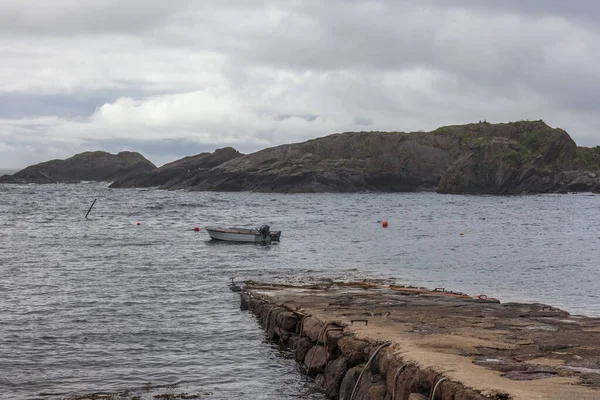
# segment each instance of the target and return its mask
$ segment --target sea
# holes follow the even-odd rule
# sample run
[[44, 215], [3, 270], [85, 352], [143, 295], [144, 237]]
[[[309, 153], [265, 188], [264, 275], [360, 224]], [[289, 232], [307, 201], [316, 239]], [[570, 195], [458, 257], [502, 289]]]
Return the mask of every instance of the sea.
[[[588, 194], [510, 196], [443, 195], [432, 193], [288, 194], [163, 191], [155, 189], [111, 189], [104, 182], [65, 185], [0, 185], [0, 399], [152, 399], [184, 394], [204, 399], [324, 399], [286, 350], [267, 340], [254, 315], [240, 309], [240, 295], [227, 289], [230, 281], [307, 282], [322, 280], [374, 280], [487, 295], [505, 302], [539, 302], [562, 308], [573, 314], [600, 316], [600, 245], [600, 196]], [[283, 232], [279, 243], [268, 245], [213, 242], [202, 228], [208, 226], [236, 226], [257, 227], [264, 224]]]

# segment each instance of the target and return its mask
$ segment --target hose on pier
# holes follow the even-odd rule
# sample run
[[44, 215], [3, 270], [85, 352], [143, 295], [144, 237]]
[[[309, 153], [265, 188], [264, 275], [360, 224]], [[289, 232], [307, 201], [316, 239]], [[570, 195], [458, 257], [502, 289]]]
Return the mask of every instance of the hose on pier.
[[353, 400], [357, 390], [358, 386], [359, 383], [362, 377], [364, 372], [370, 365], [373, 360], [381, 349], [390, 345], [390, 343], [384, 343], [376, 349], [372, 355], [367, 362], [365, 366], [361, 372], [356, 382], [349, 400]]
[[397, 371], [394, 377], [394, 383], [391, 400], [395, 400], [396, 396], [396, 394], [397, 380], [400, 374], [408, 365], [409, 364], [403, 364]]
[[431, 396], [430, 400], [434, 400], [437, 389], [441, 382], [442, 382], [448, 378], [442, 377], [435, 385], [433, 390]]

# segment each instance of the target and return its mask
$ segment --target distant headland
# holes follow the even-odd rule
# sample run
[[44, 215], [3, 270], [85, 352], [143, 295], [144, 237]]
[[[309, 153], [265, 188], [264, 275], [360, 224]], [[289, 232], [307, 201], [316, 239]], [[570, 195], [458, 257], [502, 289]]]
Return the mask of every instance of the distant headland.
[[47, 184], [54, 183], [77, 183], [83, 181], [112, 181], [116, 179], [124, 179], [151, 171], [157, 167], [140, 154], [135, 152], [121, 152], [116, 155], [101, 151], [81, 153], [65, 160], [53, 160], [30, 166], [11, 175], [0, 176], [0, 183], [14, 183], [18, 184], [29, 183]]
[[65, 160], [54, 160], [30, 166], [14, 174], [0, 177], [0, 183], [49, 183], [89, 181], [112, 182], [110, 188], [149, 187], [203, 191], [247, 191], [296, 193], [319, 192], [402, 192], [435, 191], [442, 193], [501, 194], [600, 192], [600, 146], [592, 148], [578, 146], [565, 130], [550, 127], [541, 120], [493, 124], [486, 122], [441, 127], [431, 132], [351, 132], [334, 134], [300, 143], [281, 145], [249, 154], [243, 154], [230, 147], [183, 158], [158, 168], [137, 152], [122, 152], [116, 155], [98, 151], [82, 153]]

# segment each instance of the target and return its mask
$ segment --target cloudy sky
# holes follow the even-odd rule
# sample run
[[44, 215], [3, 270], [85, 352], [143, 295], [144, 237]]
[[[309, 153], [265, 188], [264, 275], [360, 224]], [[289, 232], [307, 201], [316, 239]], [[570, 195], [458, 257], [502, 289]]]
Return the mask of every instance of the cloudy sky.
[[501, 1], [469, 0], [280, 0], [2, 0], [0, 10], [0, 168], [20, 167], [54, 158], [65, 158], [84, 150], [138, 150], [158, 165], [181, 157], [230, 145], [245, 152], [349, 130], [430, 130], [443, 125], [480, 121], [503, 122], [524, 119], [542, 119], [552, 126], [565, 128], [580, 145], [600, 145], [600, 2], [593, 0], [505, 0]]

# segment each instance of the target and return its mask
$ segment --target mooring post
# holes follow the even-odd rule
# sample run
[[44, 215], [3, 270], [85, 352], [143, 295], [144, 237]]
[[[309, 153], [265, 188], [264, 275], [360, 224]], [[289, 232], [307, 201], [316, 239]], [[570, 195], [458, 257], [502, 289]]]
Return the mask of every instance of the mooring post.
[[94, 199], [93, 203], [92, 204], [86, 214], [85, 216], [86, 220], [93, 207], [97, 199]]

